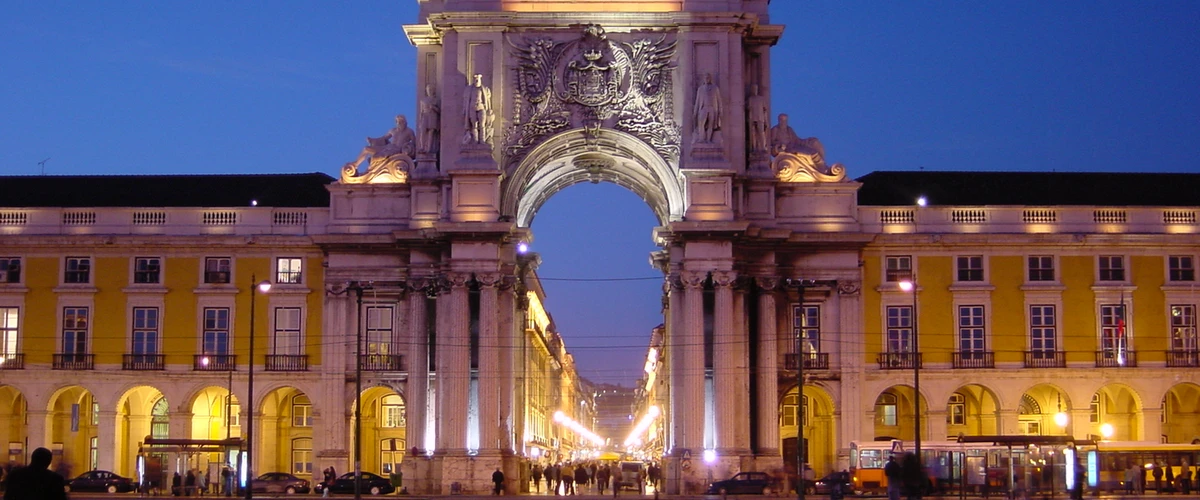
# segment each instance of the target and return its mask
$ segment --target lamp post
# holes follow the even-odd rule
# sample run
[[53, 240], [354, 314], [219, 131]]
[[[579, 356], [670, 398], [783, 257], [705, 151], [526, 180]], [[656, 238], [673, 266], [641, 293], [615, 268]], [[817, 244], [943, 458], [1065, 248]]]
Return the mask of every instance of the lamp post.
[[[806, 490], [805, 466], [806, 458], [804, 442], [804, 424], [805, 410], [803, 390], [804, 386], [804, 366], [806, 359], [804, 350], [806, 330], [801, 330], [799, 337], [795, 339], [796, 345], [797, 399], [797, 416], [796, 420], [797, 430], [797, 475], [796, 488], [798, 500], [805, 500]], [[816, 280], [788, 279], [787, 283], [796, 287], [798, 291], [799, 304], [803, 306], [804, 302], [805, 288], [816, 285]]]
[[920, 377], [919, 377], [921, 362], [919, 348], [919, 340], [917, 318], [917, 287], [915, 281], [915, 276], [911, 276], [906, 280], [899, 282], [900, 289], [912, 294], [912, 333], [911, 337], [914, 392], [914, 455], [918, 463], [923, 467], [921, 459], [921, 427], [920, 404]]
[[362, 305], [363, 291], [374, 288], [370, 285], [365, 285], [353, 280], [346, 285], [345, 291], [355, 293], [356, 301], [356, 336], [355, 365], [356, 369], [355, 384], [354, 468], [354, 499], [361, 499], [361, 463], [362, 419], [361, 408], [362, 380]]
[[258, 292], [267, 293], [271, 287], [270, 281], [257, 282], [256, 276], [252, 275], [250, 293], [250, 324], [249, 331], [247, 392], [249, 409], [246, 425], [246, 464], [246, 482], [244, 486], [245, 500], [252, 500], [252, 491], [251, 484], [253, 477], [252, 460], [253, 456], [254, 394], [254, 355], [255, 325], [255, 300]]

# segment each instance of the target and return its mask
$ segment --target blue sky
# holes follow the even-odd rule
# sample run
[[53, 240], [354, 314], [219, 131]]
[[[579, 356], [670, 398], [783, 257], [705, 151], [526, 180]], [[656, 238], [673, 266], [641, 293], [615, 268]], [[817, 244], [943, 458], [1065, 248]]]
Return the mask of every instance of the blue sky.
[[[773, 0], [771, 22], [788, 26], [773, 53], [773, 113], [787, 112], [799, 135], [820, 137], [830, 161], [844, 163], [853, 178], [877, 170], [1200, 171], [1200, 2], [1177, 0], [1143, 2], [941, 1], [902, 2]], [[0, 13], [0, 175], [36, 175], [44, 158], [46, 175], [109, 174], [336, 172], [360, 150], [364, 136], [384, 133], [397, 112], [414, 116], [414, 53], [400, 27], [416, 20], [416, 1], [103, 2], [83, 1], [5, 2]], [[548, 305], [586, 377], [629, 384], [636, 380], [650, 329], [659, 323], [659, 281], [559, 281], [554, 279], [654, 277], [647, 261], [654, 218], [641, 199], [613, 185], [578, 185], [557, 194], [542, 209], [533, 225], [549, 293]]]

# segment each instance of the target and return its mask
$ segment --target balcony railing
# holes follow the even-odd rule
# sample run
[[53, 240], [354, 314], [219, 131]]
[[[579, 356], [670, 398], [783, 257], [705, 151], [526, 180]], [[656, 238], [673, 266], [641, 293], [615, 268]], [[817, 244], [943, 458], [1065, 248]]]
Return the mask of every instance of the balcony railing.
[[405, 371], [404, 360], [404, 355], [369, 354], [360, 355], [362, 370], [367, 371]]
[[958, 369], [967, 369], [994, 368], [994, 352], [990, 351], [962, 351], [952, 353], [952, 367]]
[[1065, 351], [1024, 351], [1024, 366], [1027, 368], [1062, 368], [1066, 366], [1065, 359]]
[[275, 355], [266, 355], [266, 371], [282, 371], [286, 372], [303, 371], [308, 371], [307, 355]]
[[90, 370], [94, 369], [94, 354], [89, 354], [70, 353], [72, 354], [53, 354], [53, 369], [60, 370]]
[[194, 356], [193, 371], [236, 371], [236, 355], [199, 354]]
[[829, 370], [829, 353], [806, 353], [802, 355], [798, 353], [787, 353], [784, 360], [785, 364], [784, 368], [787, 370], [796, 370], [800, 359], [803, 358], [804, 362], [804, 370]]
[[1103, 350], [1095, 352], [1095, 367], [1137, 367], [1136, 351], [1126, 350], [1122, 352], [1115, 350]]
[[122, 370], [140, 371], [161, 370], [165, 370], [165, 355], [161, 354], [123, 354]]
[[880, 369], [909, 369], [918, 368], [923, 367], [921, 353], [896, 352], [897, 353], [879, 353], [877, 359]]
[[1200, 367], [1200, 351], [1190, 350], [1172, 350], [1166, 352], [1166, 367]]
[[13, 370], [24, 369], [24, 358], [23, 353], [11, 353], [3, 356], [3, 361], [0, 361], [0, 370]]

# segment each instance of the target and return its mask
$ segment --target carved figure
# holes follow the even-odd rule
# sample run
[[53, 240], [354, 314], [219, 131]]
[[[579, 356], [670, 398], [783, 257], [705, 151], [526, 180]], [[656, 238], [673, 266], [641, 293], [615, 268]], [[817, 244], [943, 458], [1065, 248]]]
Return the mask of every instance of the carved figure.
[[769, 118], [769, 109], [767, 97], [759, 95], [759, 89], [758, 85], [752, 85], [751, 90], [751, 95], [747, 101], [747, 112], [749, 120], [750, 142], [750, 147], [751, 151], [760, 152], [765, 152], [769, 150], [768, 132], [770, 127]]
[[492, 126], [493, 114], [491, 90], [482, 84], [482, 74], [475, 74], [471, 85], [469, 85], [464, 95], [464, 109], [467, 132], [464, 138], [464, 144], [491, 144], [492, 136]]
[[425, 87], [425, 97], [419, 102], [418, 125], [419, 134], [417, 151], [423, 153], [437, 153], [440, 145], [440, 122], [441, 116], [440, 103], [434, 85], [430, 84]]
[[711, 74], [705, 74], [703, 81], [697, 88], [694, 109], [696, 124], [696, 132], [700, 142], [711, 143], [717, 130], [721, 129], [721, 99], [719, 87], [713, 83]]
[[[377, 138], [367, 137], [367, 144], [355, 160], [344, 165], [342, 171], [342, 183], [363, 183], [375, 181], [384, 182], [404, 182], [412, 163], [411, 159], [415, 152], [415, 134], [407, 125], [407, 121], [405, 115], [397, 115], [395, 119], [396, 126], [383, 136]], [[356, 176], [359, 164], [370, 157], [367, 172], [360, 176]]]
[[830, 166], [825, 164], [823, 144], [816, 138], [800, 138], [788, 124], [788, 115], [780, 113], [777, 125], [771, 128], [771, 152], [775, 157], [772, 164], [780, 180], [786, 182], [829, 182], [845, 180], [845, 171], [842, 165], [836, 164]]

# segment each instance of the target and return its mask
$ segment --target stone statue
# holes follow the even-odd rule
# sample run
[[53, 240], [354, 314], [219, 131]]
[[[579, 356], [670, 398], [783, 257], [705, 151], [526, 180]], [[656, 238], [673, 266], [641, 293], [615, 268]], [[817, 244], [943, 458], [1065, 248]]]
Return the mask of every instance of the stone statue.
[[418, 131], [419, 129], [417, 151], [421, 153], [437, 153], [440, 145], [440, 103], [434, 85], [430, 84], [425, 87], [425, 97], [420, 100], [418, 118]]
[[492, 140], [492, 130], [493, 114], [491, 90], [482, 84], [482, 74], [475, 74], [464, 95], [464, 108], [466, 131], [463, 143], [468, 144], [485, 144], [490, 145]]
[[767, 97], [759, 95], [759, 85], [752, 85], [751, 94], [747, 101], [747, 113], [749, 121], [750, 143], [750, 150], [756, 152], [765, 152], [769, 150], [768, 132], [770, 127], [769, 118], [769, 107]]
[[800, 138], [788, 124], [788, 114], [779, 114], [778, 124], [770, 129], [771, 153], [775, 158], [772, 163], [779, 179], [785, 182], [830, 182], [843, 180], [845, 176], [845, 169], [841, 164], [826, 165], [824, 157], [824, 148], [818, 138]]
[[715, 132], [721, 128], [721, 100], [719, 88], [713, 81], [711, 73], [705, 73], [703, 83], [697, 87], [694, 110], [696, 125], [697, 142], [713, 143]]
[[[408, 127], [405, 115], [397, 115], [395, 119], [395, 127], [383, 136], [376, 138], [367, 137], [367, 144], [355, 160], [344, 165], [342, 171], [342, 182], [350, 183], [381, 182], [404, 182], [412, 163], [412, 157], [415, 153], [415, 133]], [[369, 157], [367, 172], [357, 177], [358, 165]]]

